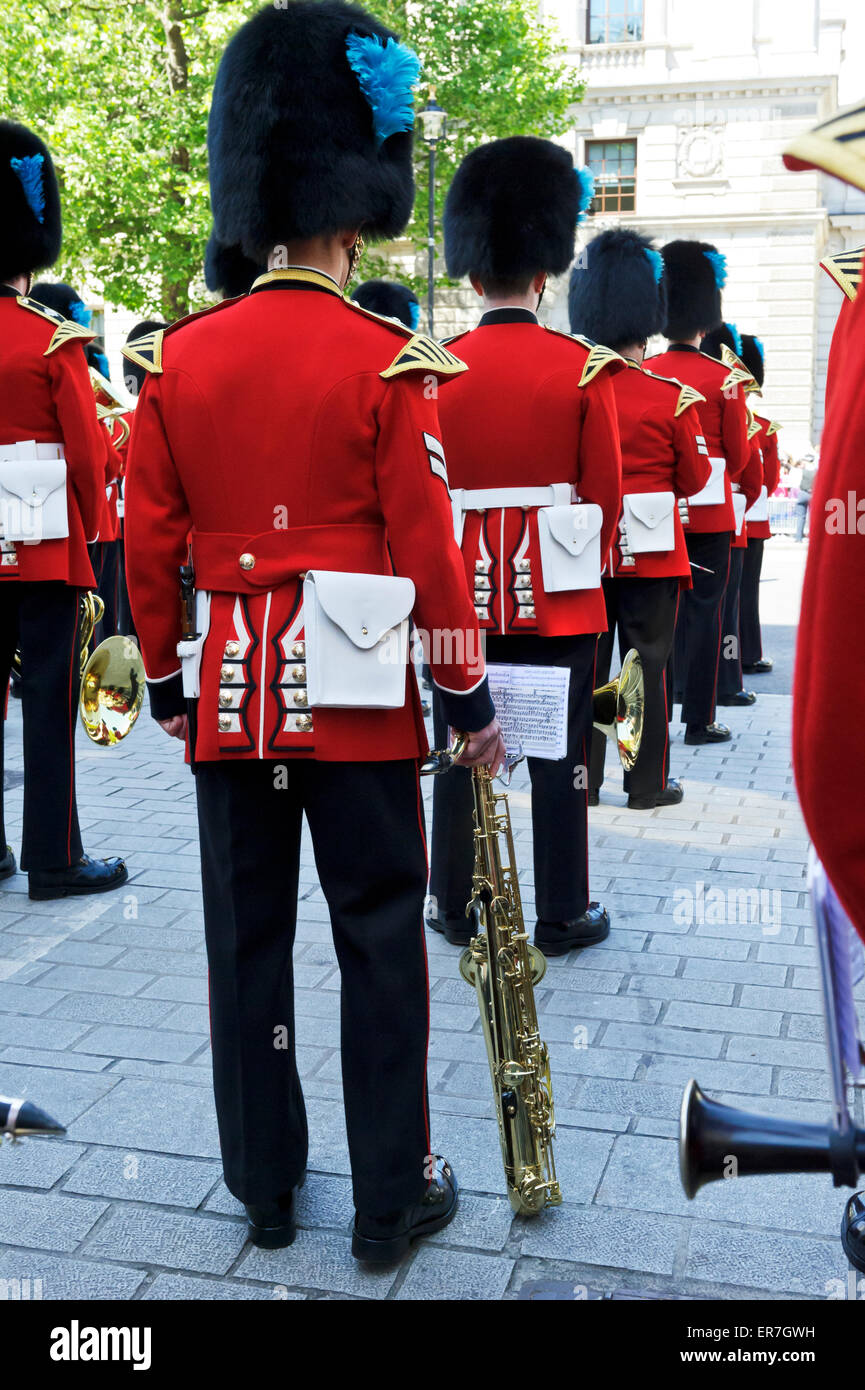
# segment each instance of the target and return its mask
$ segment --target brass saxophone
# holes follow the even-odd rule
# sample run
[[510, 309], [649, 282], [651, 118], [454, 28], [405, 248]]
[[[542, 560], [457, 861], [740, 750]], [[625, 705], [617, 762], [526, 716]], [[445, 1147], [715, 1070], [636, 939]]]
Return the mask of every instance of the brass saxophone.
[[[472, 768], [475, 858], [472, 895], [467, 911], [475, 926], [475, 937], [460, 958], [460, 974], [476, 989], [489, 1061], [508, 1196], [515, 1213], [527, 1216], [563, 1202], [552, 1153], [555, 1124], [548, 1051], [540, 1037], [533, 988], [547, 970], [544, 955], [529, 943], [524, 925], [507, 794], [494, 791], [489, 767]], [[445, 771], [461, 753], [464, 741], [459, 739], [448, 753], [433, 753], [422, 771]]]

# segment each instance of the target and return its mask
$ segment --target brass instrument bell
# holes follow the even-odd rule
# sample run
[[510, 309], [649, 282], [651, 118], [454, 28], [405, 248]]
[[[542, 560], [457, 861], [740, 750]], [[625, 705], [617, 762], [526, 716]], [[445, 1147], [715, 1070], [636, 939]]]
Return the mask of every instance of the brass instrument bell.
[[639, 754], [644, 720], [644, 679], [641, 659], [636, 649], [631, 649], [625, 656], [619, 676], [593, 692], [593, 725], [608, 738], [615, 738], [621, 763], [626, 772], [632, 770]]

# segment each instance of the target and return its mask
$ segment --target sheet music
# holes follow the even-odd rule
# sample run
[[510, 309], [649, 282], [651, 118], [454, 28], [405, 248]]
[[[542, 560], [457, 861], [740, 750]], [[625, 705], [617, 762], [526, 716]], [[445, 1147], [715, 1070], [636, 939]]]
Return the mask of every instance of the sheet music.
[[487, 667], [490, 691], [504, 734], [505, 745], [510, 751], [519, 748], [528, 756], [559, 761], [567, 755], [567, 714], [570, 671], [566, 667], [507, 664], [492, 664]]

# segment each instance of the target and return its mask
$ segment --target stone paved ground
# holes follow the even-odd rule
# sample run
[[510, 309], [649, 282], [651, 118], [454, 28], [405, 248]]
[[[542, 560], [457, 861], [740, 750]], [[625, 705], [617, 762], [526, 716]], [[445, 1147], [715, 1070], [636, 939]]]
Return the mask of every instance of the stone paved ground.
[[[847, 1269], [837, 1237], [843, 1198], [824, 1176], [769, 1178], [714, 1185], [689, 1205], [678, 1187], [674, 1134], [682, 1086], [694, 1074], [712, 1096], [769, 1113], [826, 1119], [824, 1051], [803, 869], [806, 845], [789, 766], [790, 697], [776, 693], [731, 716], [736, 740], [719, 748], [684, 749], [677, 724], [673, 766], [688, 782], [683, 805], [649, 814], [628, 812], [611, 761], [602, 805], [592, 816], [592, 888], [610, 907], [615, 927], [607, 943], [551, 964], [538, 996], [543, 1034], [550, 1042], [559, 1124], [556, 1153], [566, 1205], [532, 1221], [514, 1220], [501, 1191], [500, 1159], [475, 998], [457, 974], [457, 953], [436, 936], [429, 940], [432, 994], [430, 1077], [435, 1146], [457, 1165], [465, 1194], [457, 1221], [393, 1271], [364, 1273], [349, 1256], [350, 1194], [338, 1064], [338, 978], [324, 904], [308, 851], [305, 855], [296, 958], [300, 1059], [310, 1111], [310, 1177], [301, 1197], [299, 1240], [286, 1252], [260, 1252], [246, 1244], [239, 1205], [221, 1184], [210, 1081], [206, 988], [193, 790], [180, 750], [145, 719], [130, 742], [110, 752], [81, 748], [80, 805], [88, 850], [128, 854], [132, 878], [124, 892], [71, 905], [30, 904], [20, 875], [0, 892], [0, 1090], [30, 1096], [68, 1124], [67, 1137], [0, 1147], [0, 1279], [40, 1279], [43, 1298], [512, 1298], [537, 1280], [699, 1297], [822, 1298]], [[767, 562], [766, 617], [779, 634], [793, 622], [802, 554], [780, 541]], [[528, 922], [534, 920], [528, 799], [524, 774], [511, 796]], [[764, 892], [763, 921], [742, 921], [735, 891]], [[17, 781], [19, 707], [12, 703], [9, 732], [11, 781]], [[11, 790], [10, 836], [18, 843], [21, 787]], [[724, 911], [713, 908], [712, 888], [724, 894]]]

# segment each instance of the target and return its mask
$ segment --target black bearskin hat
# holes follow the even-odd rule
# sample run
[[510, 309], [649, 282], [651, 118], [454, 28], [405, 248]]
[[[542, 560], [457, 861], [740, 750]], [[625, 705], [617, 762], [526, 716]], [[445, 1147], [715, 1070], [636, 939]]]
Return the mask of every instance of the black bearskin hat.
[[646, 341], [652, 335], [661, 333], [666, 323], [667, 301], [663, 259], [648, 238], [635, 230], [606, 230], [591, 241], [579, 258], [571, 274], [568, 299], [571, 331], [613, 348], [618, 348]]
[[420, 319], [420, 306], [416, 295], [405, 286], [396, 282], [379, 279], [372, 279], [361, 284], [352, 294], [351, 298], [363, 308], [373, 313], [398, 320], [414, 331], [418, 330]]
[[[137, 396], [141, 389], [148, 374], [146, 368], [123, 357], [124, 384], [131, 395]], [[127, 344], [154, 332], [165, 329], [169, 326], [166, 322], [159, 320], [146, 320], [134, 325], [127, 335], [126, 340]]]
[[224, 246], [212, 232], [205, 251], [204, 269], [205, 281], [208, 289], [227, 298], [233, 298], [246, 294], [254, 282], [266, 269], [266, 260], [261, 264], [246, 257], [239, 246]]
[[743, 364], [755, 379], [759, 387], [763, 387], [765, 370], [764, 349], [760, 339], [750, 334], [741, 334], [741, 351], [740, 356]]
[[518, 284], [543, 271], [556, 275], [564, 273], [573, 258], [577, 222], [592, 196], [588, 171], [575, 170], [571, 154], [557, 143], [533, 136], [516, 136], [489, 142], [473, 150], [460, 164], [448, 193], [444, 213], [444, 243], [448, 274], [457, 279], [471, 274], [483, 283]]
[[53, 282], [39, 281], [31, 287], [30, 296], [39, 303], [78, 323], [85, 328], [90, 326], [91, 315], [80, 295], [73, 287], [62, 282]]
[[59, 192], [52, 159], [45, 145], [28, 127], [3, 119], [0, 123], [0, 205], [3, 211], [0, 220], [0, 281], [53, 265], [60, 254], [62, 229]]
[[701, 340], [700, 349], [703, 353], [721, 361], [721, 347], [725, 346], [741, 359], [742, 355], [742, 341], [735, 324], [724, 321], [707, 333]]
[[385, 27], [359, 7], [332, 0], [285, 0], [283, 9], [268, 5], [240, 28], [228, 44], [217, 71], [208, 129], [211, 196], [215, 235], [224, 246], [237, 247], [256, 264], [264, 263], [275, 244], [359, 228], [368, 240], [398, 236], [410, 218], [414, 197], [412, 154], [414, 114], [412, 88], [419, 75], [419, 60]]
[[690, 240], [675, 240], [662, 248], [667, 283], [668, 305], [667, 325], [664, 330], [665, 336], [673, 340], [686, 340], [715, 328], [722, 321], [721, 292], [726, 279], [726, 260], [712, 244]]

